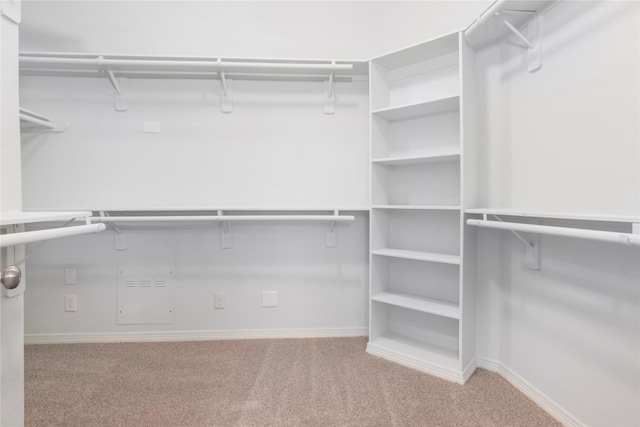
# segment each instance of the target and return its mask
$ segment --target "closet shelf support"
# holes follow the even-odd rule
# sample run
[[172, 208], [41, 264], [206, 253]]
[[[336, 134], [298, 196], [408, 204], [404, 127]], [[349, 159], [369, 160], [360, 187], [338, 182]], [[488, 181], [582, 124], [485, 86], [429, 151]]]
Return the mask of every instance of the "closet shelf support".
[[528, 71], [533, 72], [541, 67], [541, 51], [542, 29], [542, 16], [534, 11], [510, 10], [504, 10], [501, 12], [518, 12], [531, 13], [534, 15], [528, 26], [528, 37], [521, 32], [507, 19], [499, 12], [495, 11], [494, 15], [500, 19], [506, 27], [522, 41], [523, 41], [528, 49]]
[[[116, 111], [125, 111], [128, 109], [128, 105], [126, 97], [124, 92], [116, 79], [116, 78], [112, 69], [108, 68], [106, 71], [110, 82], [114, 89], [114, 107]], [[124, 77], [122, 77], [122, 82], [126, 81]]]
[[19, 115], [20, 121], [22, 121], [36, 125], [39, 128], [24, 128], [20, 131], [36, 131], [34, 130], [42, 131], [43, 127], [45, 131], [52, 132], [64, 132], [68, 128], [68, 124], [59, 126], [49, 118], [22, 108], [19, 108]]

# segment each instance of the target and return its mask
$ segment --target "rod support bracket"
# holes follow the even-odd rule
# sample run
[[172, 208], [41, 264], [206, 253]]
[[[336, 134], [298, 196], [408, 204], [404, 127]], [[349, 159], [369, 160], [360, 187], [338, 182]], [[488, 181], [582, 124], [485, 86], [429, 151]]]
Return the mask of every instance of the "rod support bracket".
[[[495, 15], [523, 42], [524, 42], [527, 48], [528, 66], [528, 71], [531, 72], [538, 70], [542, 65], [541, 57], [542, 51], [541, 47], [543, 30], [543, 17], [536, 12], [530, 12], [534, 15], [528, 25], [528, 35], [526, 36], [521, 32], [499, 12], [495, 12]], [[506, 11], [509, 12], [523, 12], [521, 11]]]
[[220, 245], [222, 249], [231, 249], [233, 246], [233, 236], [230, 229], [228, 222], [224, 220], [223, 210], [218, 210], [217, 213], [220, 223]]
[[[128, 99], [123, 89], [126, 84], [126, 78], [122, 77], [119, 84], [111, 67], [107, 67], [106, 72], [110, 82], [114, 90], [114, 107], [116, 111], [128, 111]], [[102, 65], [103, 61], [103, 57], [101, 55], [98, 59], [98, 64]]]
[[[327, 221], [325, 228], [325, 247], [329, 248], [333, 248], [337, 246], [337, 220]], [[335, 209], [333, 215], [337, 218], [339, 215], [339, 211]]]
[[227, 78], [225, 71], [223, 67], [221, 58], [218, 58], [217, 61], [219, 73], [221, 88], [221, 112], [226, 113], [231, 113], [233, 110], [233, 82], [231, 78]]
[[326, 114], [335, 114], [335, 64], [336, 66], [335, 60], [332, 60], [332, 64], [333, 68], [329, 71], [329, 78], [323, 82], [323, 112]]

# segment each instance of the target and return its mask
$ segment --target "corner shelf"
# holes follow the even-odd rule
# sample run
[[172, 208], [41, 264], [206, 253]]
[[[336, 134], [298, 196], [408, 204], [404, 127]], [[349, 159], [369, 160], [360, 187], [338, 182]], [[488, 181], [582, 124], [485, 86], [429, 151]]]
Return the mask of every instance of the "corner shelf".
[[[464, 204], [473, 198], [473, 185], [463, 192], [463, 184], [472, 180], [464, 175], [464, 160], [473, 160], [473, 150], [465, 151], [465, 142], [473, 137], [472, 121], [473, 111], [465, 101], [473, 83], [473, 54], [461, 31], [373, 59], [370, 64], [371, 207], [370, 234], [371, 255], [370, 286], [370, 330], [367, 351], [371, 354], [459, 383], [464, 383], [473, 371], [475, 354], [474, 312], [471, 304], [465, 304], [462, 299], [473, 298], [472, 282], [463, 278], [472, 276], [473, 262], [463, 264], [463, 255], [467, 256], [474, 245], [464, 224]], [[463, 117], [471, 117], [468, 124], [462, 123]]]
[[373, 255], [391, 257], [414, 260], [459, 265], [461, 257], [453, 255], [416, 251], [398, 249], [388, 248], [382, 248], [380, 249], [372, 250], [371, 253]]
[[460, 311], [458, 305], [434, 299], [419, 297], [411, 295], [393, 292], [381, 292], [371, 296], [372, 300], [383, 303], [388, 304], [445, 317], [455, 319], [459, 319], [460, 315]]

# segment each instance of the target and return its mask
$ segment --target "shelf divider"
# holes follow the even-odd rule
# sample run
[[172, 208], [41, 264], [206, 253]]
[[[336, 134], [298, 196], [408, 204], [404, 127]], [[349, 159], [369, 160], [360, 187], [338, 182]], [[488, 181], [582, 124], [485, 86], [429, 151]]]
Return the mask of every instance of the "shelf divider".
[[400, 293], [394, 292], [381, 292], [371, 296], [371, 299], [375, 301], [400, 307], [450, 318], [455, 319], [459, 319], [460, 315], [460, 310], [458, 305], [444, 301]]

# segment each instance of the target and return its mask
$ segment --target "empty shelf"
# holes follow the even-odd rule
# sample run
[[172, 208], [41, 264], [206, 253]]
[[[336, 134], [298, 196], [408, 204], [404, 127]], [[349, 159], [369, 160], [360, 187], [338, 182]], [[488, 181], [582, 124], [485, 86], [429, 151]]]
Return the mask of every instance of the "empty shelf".
[[384, 108], [372, 111], [372, 114], [387, 120], [393, 121], [410, 119], [416, 117], [455, 111], [459, 109], [459, 96], [453, 96], [451, 97], [443, 98], [414, 104]]
[[450, 210], [454, 211], [462, 209], [460, 206], [443, 206], [421, 205], [373, 205], [372, 208], [375, 209], [403, 210]]
[[455, 319], [459, 319], [460, 313], [459, 305], [439, 300], [398, 293], [386, 292], [382, 292], [372, 296], [371, 299], [375, 301], [409, 309], [446, 317]]
[[460, 150], [453, 150], [451, 151], [446, 151], [429, 153], [421, 155], [381, 158], [371, 159], [372, 163], [384, 165], [396, 166], [397, 165], [408, 165], [426, 163], [460, 160]]
[[430, 365], [437, 365], [450, 370], [459, 370], [458, 354], [457, 351], [445, 348], [428, 343], [392, 333], [387, 333], [368, 343], [366, 350], [372, 354], [383, 356], [387, 355], [391, 356], [396, 355], [403, 358], [410, 357], [408, 358], [424, 361]]
[[407, 259], [450, 264], [460, 264], [460, 257], [458, 256], [445, 254], [424, 252], [398, 249], [384, 248], [374, 250], [370, 253], [374, 255]]

